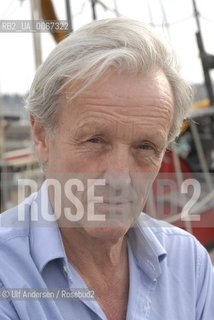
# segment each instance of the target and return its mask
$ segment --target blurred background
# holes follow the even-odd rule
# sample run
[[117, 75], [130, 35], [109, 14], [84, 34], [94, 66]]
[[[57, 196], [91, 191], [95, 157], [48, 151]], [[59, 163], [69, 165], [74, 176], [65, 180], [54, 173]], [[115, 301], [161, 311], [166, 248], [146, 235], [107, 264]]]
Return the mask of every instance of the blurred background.
[[[12, 207], [22, 200], [31, 190], [23, 190], [23, 195], [17, 192], [19, 182], [19, 191], [21, 187], [21, 178], [34, 179], [40, 185], [44, 178], [34, 153], [29, 124], [28, 115], [24, 109], [25, 99], [36, 70], [56, 45], [69, 33], [92, 20], [118, 16], [124, 16], [140, 20], [154, 27], [160, 34], [164, 34], [175, 50], [180, 61], [182, 76], [192, 84], [194, 92], [194, 103], [192, 107], [192, 120], [184, 123], [179, 139], [171, 145], [165, 156], [161, 170], [152, 190], [145, 210], [154, 217], [168, 221], [185, 229], [194, 234], [211, 253], [214, 246], [214, 180], [213, 176], [214, 168], [214, 105], [213, 82], [214, 56], [214, 2], [210, 0], [101, 0], [9, 0], [0, 2], [0, 155], [0, 212]], [[57, 33], [48, 32], [48, 24], [51, 21], [62, 23], [67, 23], [68, 28]], [[42, 31], [32, 30], [32, 22], [41, 21]], [[186, 191], [185, 182], [190, 180], [190, 186]]]

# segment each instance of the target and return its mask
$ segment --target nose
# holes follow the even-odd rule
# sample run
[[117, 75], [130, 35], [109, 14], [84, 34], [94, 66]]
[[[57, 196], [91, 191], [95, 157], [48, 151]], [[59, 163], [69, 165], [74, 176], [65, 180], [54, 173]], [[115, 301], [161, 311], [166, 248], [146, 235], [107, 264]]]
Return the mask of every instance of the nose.
[[106, 168], [104, 175], [104, 179], [106, 180], [106, 185], [110, 186], [111, 187], [116, 191], [120, 191], [121, 190], [125, 187], [127, 187], [131, 185], [131, 176], [130, 165], [131, 163], [129, 147], [125, 144], [121, 144], [114, 147], [109, 154], [107, 161]]

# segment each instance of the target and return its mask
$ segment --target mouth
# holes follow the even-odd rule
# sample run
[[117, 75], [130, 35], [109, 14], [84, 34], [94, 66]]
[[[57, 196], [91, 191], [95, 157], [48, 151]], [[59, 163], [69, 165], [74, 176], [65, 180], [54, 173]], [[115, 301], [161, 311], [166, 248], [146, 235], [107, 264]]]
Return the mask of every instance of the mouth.
[[103, 203], [105, 204], [112, 205], [122, 205], [129, 204], [133, 203], [133, 201], [125, 199], [126, 200], [122, 199], [103, 199]]
[[100, 203], [107, 206], [113, 206], [111, 207], [116, 206], [122, 206], [129, 205], [132, 203], [128, 202], [102, 202], [104, 203]]
[[125, 210], [130, 208], [131, 204], [131, 202], [129, 201], [124, 202], [118, 201], [103, 201], [105, 202], [95, 204], [95, 208], [103, 210], [114, 211], [125, 211]]

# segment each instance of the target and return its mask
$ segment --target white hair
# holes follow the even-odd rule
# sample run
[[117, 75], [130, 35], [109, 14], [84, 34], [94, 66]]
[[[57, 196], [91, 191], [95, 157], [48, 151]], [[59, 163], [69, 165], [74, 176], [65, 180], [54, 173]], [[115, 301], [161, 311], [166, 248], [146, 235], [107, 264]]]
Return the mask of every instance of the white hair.
[[192, 91], [190, 87], [180, 75], [179, 66], [175, 55], [171, 47], [151, 29], [142, 22], [126, 18], [114, 18], [96, 21], [86, 25], [74, 32], [59, 44], [58, 44], [45, 61], [38, 69], [26, 100], [26, 109], [34, 116], [36, 120], [45, 124], [50, 133], [57, 127], [57, 123], [59, 108], [59, 97], [66, 94], [64, 89], [68, 84], [70, 93], [69, 98], [71, 100], [80, 95], [83, 90], [98, 79], [110, 68], [114, 68], [121, 73], [127, 73], [138, 74], [160, 69], [163, 71], [171, 86], [174, 100], [174, 119], [169, 136], [169, 142], [179, 135], [181, 124], [190, 112], [192, 99]]

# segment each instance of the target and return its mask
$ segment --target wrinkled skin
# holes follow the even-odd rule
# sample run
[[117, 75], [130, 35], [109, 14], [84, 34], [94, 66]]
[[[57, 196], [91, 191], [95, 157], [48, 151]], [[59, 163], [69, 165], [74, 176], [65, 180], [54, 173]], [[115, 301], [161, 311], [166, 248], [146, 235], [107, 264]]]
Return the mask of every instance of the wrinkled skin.
[[[72, 189], [74, 194], [79, 198], [84, 207], [84, 217], [81, 221], [75, 222], [75, 226], [82, 226], [81, 232], [93, 237], [103, 239], [117, 239], [123, 236], [136, 220], [145, 203], [149, 189], [159, 170], [163, 156], [167, 146], [167, 140], [173, 117], [173, 98], [170, 86], [162, 71], [155, 71], [147, 75], [134, 75], [118, 74], [111, 70], [98, 81], [89, 87], [77, 98], [71, 103], [66, 97], [70, 96], [68, 87], [64, 98], [59, 101], [59, 121], [54, 139], [49, 138], [45, 132], [43, 127], [32, 120], [33, 133], [40, 162], [48, 162], [47, 173], [47, 178], [57, 178], [64, 184], [68, 178], [79, 178], [84, 183], [84, 190]], [[96, 216], [105, 216], [105, 221], [88, 222], [91, 208], [88, 204], [91, 200], [88, 192], [87, 179], [105, 179], [105, 186], [95, 186], [95, 196], [103, 196], [103, 203], [94, 205]], [[63, 209], [68, 206], [74, 214], [76, 209], [62, 192], [62, 204], [55, 209], [61, 213], [61, 224], [65, 226], [70, 225], [63, 219]]]

